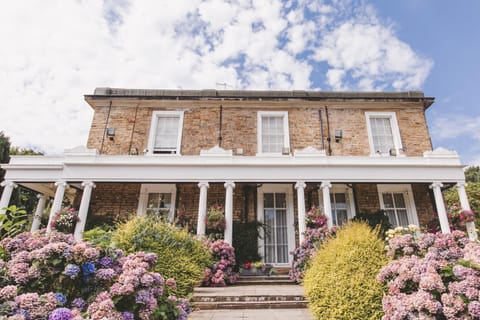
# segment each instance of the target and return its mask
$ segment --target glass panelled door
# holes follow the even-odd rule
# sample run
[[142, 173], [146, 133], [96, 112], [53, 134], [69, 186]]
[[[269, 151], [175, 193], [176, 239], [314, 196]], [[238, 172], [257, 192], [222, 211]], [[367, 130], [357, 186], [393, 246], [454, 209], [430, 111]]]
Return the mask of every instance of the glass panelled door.
[[265, 262], [268, 263], [277, 264], [288, 263], [288, 247], [287, 224], [287, 208], [286, 193], [264, 193], [264, 222], [266, 226], [264, 239], [265, 251]]

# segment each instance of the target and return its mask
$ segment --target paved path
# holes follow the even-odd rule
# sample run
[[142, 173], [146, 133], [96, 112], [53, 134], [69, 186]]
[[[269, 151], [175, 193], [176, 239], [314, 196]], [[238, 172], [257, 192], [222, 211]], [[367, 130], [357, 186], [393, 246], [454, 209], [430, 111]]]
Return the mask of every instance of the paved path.
[[211, 310], [195, 311], [189, 316], [188, 320], [220, 320], [229, 319], [268, 320], [309, 320], [314, 319], [308, 309], [245, 309], [243, 310]]
[[[305, 308], [301, 309], [235, 309], [201, 310], [195, 311], [189, 316], [188, 320], [202, 320], [245, 319], [252, 320], [256, 319], [267, 320], [312, 320], [313, 318], [309, 310]], [[259, 285], [237, 286], [239, 285], [220, 288], [209, 288], [201, 287], [195, 288], [195, 293], [204, 296], [224, 296], [261, 295], [303, 295], [303, 287], [299, 285]]]

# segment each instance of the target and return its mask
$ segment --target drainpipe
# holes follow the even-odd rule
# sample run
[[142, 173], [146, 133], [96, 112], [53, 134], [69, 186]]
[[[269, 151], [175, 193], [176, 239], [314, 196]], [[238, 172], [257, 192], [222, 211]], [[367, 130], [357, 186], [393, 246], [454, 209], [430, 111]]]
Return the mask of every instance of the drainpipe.
[[325, 106], [325, 110], [327, 123], [327, 133], [328, 151], [328, 155], [331, 156], [332, 154], [331, 143], [330, 130], [329, 121], [328, 108], [329, 107]]

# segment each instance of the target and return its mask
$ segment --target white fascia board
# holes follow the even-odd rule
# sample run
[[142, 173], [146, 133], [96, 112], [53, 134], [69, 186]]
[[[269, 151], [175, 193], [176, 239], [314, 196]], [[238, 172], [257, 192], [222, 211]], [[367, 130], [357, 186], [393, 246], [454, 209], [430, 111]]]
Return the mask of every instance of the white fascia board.
[[458, 157], [354, 157], [327, 157], [323, 156], [301, 157], [284, 156], [272, 157], [226, 157], [176, 156], [163, 157], [143, 156], [67, 156], [62, 159], [30, 159], [29, 165], [25, 159], [14, 159], [7, 165], [2, 166], [7, 172], [6, 179], [20, 182], [51, 181], [61, 180], [70, 181], [123, 182], [196, 182], [200, 181], [221, 182], [228, 180], [239, 182], [294, 182], [300, 180], [312, 182], [327, 180], [334, 182], [346, 182], [407, 183], [440, 181], [453, 183], [464, 180], [463, 168]]

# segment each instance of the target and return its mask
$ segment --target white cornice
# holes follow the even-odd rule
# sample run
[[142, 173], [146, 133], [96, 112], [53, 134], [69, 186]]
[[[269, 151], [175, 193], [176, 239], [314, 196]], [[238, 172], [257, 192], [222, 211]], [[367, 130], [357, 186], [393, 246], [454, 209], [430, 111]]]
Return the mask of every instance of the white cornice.
[[458, 156], [450, 153], [442, 156], [405, 157], [331, 157], [314, 155], [310, 156], [304, 155], [298, 157], [288, 156], [257, 157], [251, 156], [218, 156], [214, 157], [196, 156], [164, 156], [160, 157], [144, 156], [67, 155], [60, 157], [17, 156], [12, 158], [9, 164], [2, 165], [2, 168], [7, 170], [5, 178], [13, 181], [24, 182], [50, 182], [60, 180], [79, 182], [87, 180], [98, 182], [194, 182], [202, 181], [223, 182], [230, 180], [237, 182], [294, 182], [301, 180], [308, 182], [329, 180], [333, 182], [396, 182], [431, 182], [435, 180], [452, 183], [464, 180], [463, 167]]

